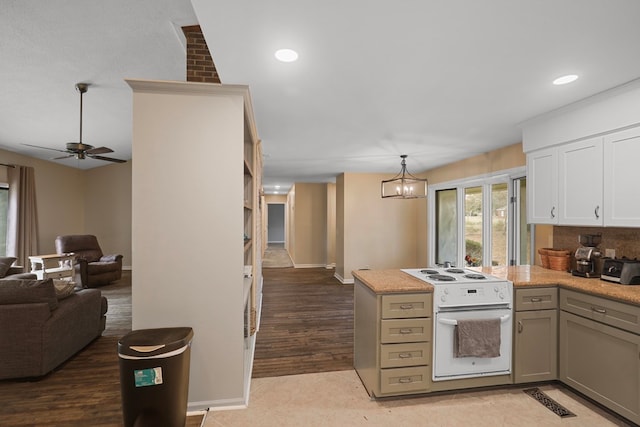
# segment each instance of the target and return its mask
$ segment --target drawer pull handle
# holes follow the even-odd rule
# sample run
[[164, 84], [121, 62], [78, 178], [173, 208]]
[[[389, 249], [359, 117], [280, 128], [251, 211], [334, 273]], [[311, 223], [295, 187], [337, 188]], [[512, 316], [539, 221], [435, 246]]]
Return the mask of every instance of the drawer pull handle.
[[541, 302], [542, 300], [542, 298], [538, 297], [533, 297], [529, 300], [532, 302]]
[[401, 359], [405, 359], [412, 358], [412, 357], [411, 353], [399, 353], [398, 357]]
[[523, 329], [523, 325], [522, 321], [518, 321], [518, 333], [522, 333]]
[[599, 219], [600, 215], [599, 214], [599, 209], [600, 209], [599, 205], [597, 206], [596, 207], [594, 211], [595, 217], [597, 219]]
[[399, 378], [399, 383], [404, 384], [408, 384], [412, 382], [412, 381], [411, 377], [401, 377], [403, 378]]
[[556, 206], [552, 207], [551, 212], [551, 218], [555, 218], [555, 207]]
[[401, 334], [410, 334], [414, 331], [412, 329], [408, 328], [402, 328], [404, 329], [400, 329], [399, 332]]
[[606, 314], [606, 309], [594, 307], [591, 307], [592, 311], [593, 311], [600, 314]]
[[405, 310], [409, 310], [413, 309], [413, 305], [411, 304], [402, 304], [401, 306], [400, 304], [400, 309]]

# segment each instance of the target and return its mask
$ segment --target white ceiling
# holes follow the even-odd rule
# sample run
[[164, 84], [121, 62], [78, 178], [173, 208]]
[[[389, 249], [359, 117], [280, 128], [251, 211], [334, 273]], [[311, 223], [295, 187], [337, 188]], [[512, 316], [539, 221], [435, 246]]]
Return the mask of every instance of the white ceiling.
[[[84, 99], [84, 143], [114, 148], [113, 157], [131, 158], [131, 94], [123, 78], [185, 80], [184, 47], [177, 27], [200, 23], [223, 84], [249, 84], [265, 158], [265, 190], [270, 193], [276, 183], [285, 187], [294, 182], [328, 182], [341, 172], [399, 172], [400, 154], [408, 154], [409, 171], [418, 172], [521, 141], [520, 124], [525, 120], [640, 77], [640, 56], [637, 52], [640, 35], [640, 1], [634, 0], [405, 0], [397, 2], [377, 0], [280, 0], [268, 2], [241, 0], [151, 0], [125, 1], [71, 0], [52, 2], [28, 0], [0, 0], [0, 83], [0, 148], [48, 159], [53, 152], [20, 146], [20, 142], [61, 148], [65, 142], [78, 140], [78, 96], [73, 87], [80, 80], [93, 83]], [[280, 47], [294, 48], [301, 55], [297, 63], [279, 63], [272, 54]], [[552, 86], [553, 78], [570, 73], [581, 75], [579, 80], [567, 86]], [[66, 160], [70, 166], [89, 167], [105, 164], [96, 160]]]

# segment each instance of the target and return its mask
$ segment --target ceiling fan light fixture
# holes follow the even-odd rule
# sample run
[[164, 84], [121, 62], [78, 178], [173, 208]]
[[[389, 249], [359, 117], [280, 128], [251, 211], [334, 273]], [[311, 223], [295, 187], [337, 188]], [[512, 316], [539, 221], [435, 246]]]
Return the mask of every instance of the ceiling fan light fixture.
[[381, 198], [387, 198], [406, 199], [427, 198], [428, 183], [427, 179], [419, 178], [409, 173], [406, 166], [406, 161], [407, 155], [401, 155], [401, 172], [393, 178], [388, 180], [382, 180], [381, 185]]

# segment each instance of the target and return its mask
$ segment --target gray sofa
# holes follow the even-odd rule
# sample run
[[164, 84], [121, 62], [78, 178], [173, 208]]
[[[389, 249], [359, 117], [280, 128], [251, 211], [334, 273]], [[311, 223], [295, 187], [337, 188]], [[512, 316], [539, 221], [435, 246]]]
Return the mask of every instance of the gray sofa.
[[103, 333], [106, 321], [107, 301], [98, 289], [80, 289], [68, 295], [57, 294], [52, 279], [42, 280], [27, 280], [1, 279], [0, 287], [0, 379], [44, 376], [54, 369]]

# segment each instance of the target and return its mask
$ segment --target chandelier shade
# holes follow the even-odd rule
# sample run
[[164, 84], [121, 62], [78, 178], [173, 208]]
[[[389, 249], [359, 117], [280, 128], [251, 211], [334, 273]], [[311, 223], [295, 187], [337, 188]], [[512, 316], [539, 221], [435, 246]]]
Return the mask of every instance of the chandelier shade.
[[401, 172], [393, 178], [388, 180], [383, 180], [381, 183], [381, 197], [384, 198], [408, 199], [421, 198], [426, 198], [427, 196], [428, 183], [427, 179], [418, 178], [408, 172], [406, 165], [406, 161], [407, 155], [401, 155]]

